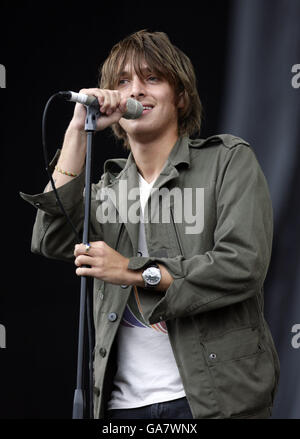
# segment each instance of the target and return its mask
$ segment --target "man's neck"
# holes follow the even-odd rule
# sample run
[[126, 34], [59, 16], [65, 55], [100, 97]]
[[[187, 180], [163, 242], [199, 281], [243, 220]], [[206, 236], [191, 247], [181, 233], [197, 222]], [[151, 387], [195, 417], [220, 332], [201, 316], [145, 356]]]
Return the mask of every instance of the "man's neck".
[[137, 166], [138, 170], [144, 179], [149, 183], [157, 178], [162, 170], [168, 157], [178, 138], [178, 135], [173, 133], [166, 133], [168, 134], [158, 139], [152, 139], [147, 142], [141, 142], [136, 140], [130, 139], [131, 150]]

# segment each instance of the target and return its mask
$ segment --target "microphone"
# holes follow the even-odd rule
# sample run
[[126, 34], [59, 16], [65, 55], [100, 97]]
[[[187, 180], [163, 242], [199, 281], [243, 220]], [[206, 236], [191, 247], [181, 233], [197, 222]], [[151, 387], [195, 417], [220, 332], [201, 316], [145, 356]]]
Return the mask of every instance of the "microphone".
[[[58, 94], [67, 100], [73, 102], [77, 102], [83, 104], [87, 106], [92, 106], [99, 107], [98, 99], [94, 96], [87, 95], [82, 93], [78, 93], [71, 91], [60, 91]], [[139, 118], [142, 114], [144, 108], [142, 104], [138, 101], [132, 98], [128, 98], [126, 104], [126, 111], [122, 117], [126, 119], [135, 119]]]

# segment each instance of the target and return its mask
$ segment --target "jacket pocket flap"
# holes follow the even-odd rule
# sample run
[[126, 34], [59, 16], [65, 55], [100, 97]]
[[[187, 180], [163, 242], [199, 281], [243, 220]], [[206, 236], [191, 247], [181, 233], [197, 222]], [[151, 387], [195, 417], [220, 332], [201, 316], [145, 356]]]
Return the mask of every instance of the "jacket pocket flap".
[[212, 365], [220, 362], [233, 360], [237, 360], [244, 357], [252, 355], [263, 350], [260, 341], [259, 332], [257, 328], [246, 328], [230, 332], [220, 336], [220, 338], [208, 341], [202, 343], [204, 347], [208, 364]]

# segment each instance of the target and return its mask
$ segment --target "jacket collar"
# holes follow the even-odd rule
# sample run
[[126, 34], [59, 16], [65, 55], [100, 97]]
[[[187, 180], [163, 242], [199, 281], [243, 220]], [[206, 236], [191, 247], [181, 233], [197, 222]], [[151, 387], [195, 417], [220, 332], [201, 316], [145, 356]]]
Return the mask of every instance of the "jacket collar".
[[[172, 149], [170, 153], [165, 166], [162, 172], [164, 172], [166, 167], [168, 163], [172, 166], [176, 166], [182, 163], [186, 163], [189, 167], [190, 162], [189, 151], [189, 143], [190, 139], [187, 137], [179, 137], [179, 138]], [[124, 176], [135, 162], [131, 151], [127, 159], [123, 158], [117, 159], [111, 159], [107, 160], [104, 164], [104, 173], [109, 172], [113, 177], [113, 175], [118, 178], [124, 177]]]
[[[172, 149], [166, 162], [166, 164], [162, 172], [165, 173], [167, 168], [169, 169], [168, 165], [175, 167], [183, 163], [189, 166], [190, 164], [190, 149], [197, 149], [202, 147], [208, 143], [220, 142], [224, 141], [226, 136], [228, 135], [220, 134], [211, 136], [205, 139], [197, 138], [199, 139], [191, 139], [187, 136], [179, 137], [179, 138]], [[120, 178], [120, 174], [126, 173], [131, 166], [135, 163], [134, 158], [131, 151], [128, 158], [111, 159], [107, 160], [104, 164], [104, 173], [109, 172], [112, 176]]]

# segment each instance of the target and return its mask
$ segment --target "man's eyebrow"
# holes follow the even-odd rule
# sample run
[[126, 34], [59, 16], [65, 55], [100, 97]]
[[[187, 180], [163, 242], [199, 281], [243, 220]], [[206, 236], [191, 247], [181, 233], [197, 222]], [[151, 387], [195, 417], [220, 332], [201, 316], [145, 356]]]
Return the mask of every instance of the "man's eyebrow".
[[120, 72], [119, 71], [119, 76], [122, 76], [130, 74], [130, 71], [128, 70], [124, 70]]
[[[153, 69], [152, 69], [147, 66], [145, 67], [140, 68], [140, 70], [142, 73], [143, 74], [152, 73], [154, 72]], [[128, 70], [122, 70], [119, 74], [119, 76], [124, 76], [132, 74], [132, 69]]]

